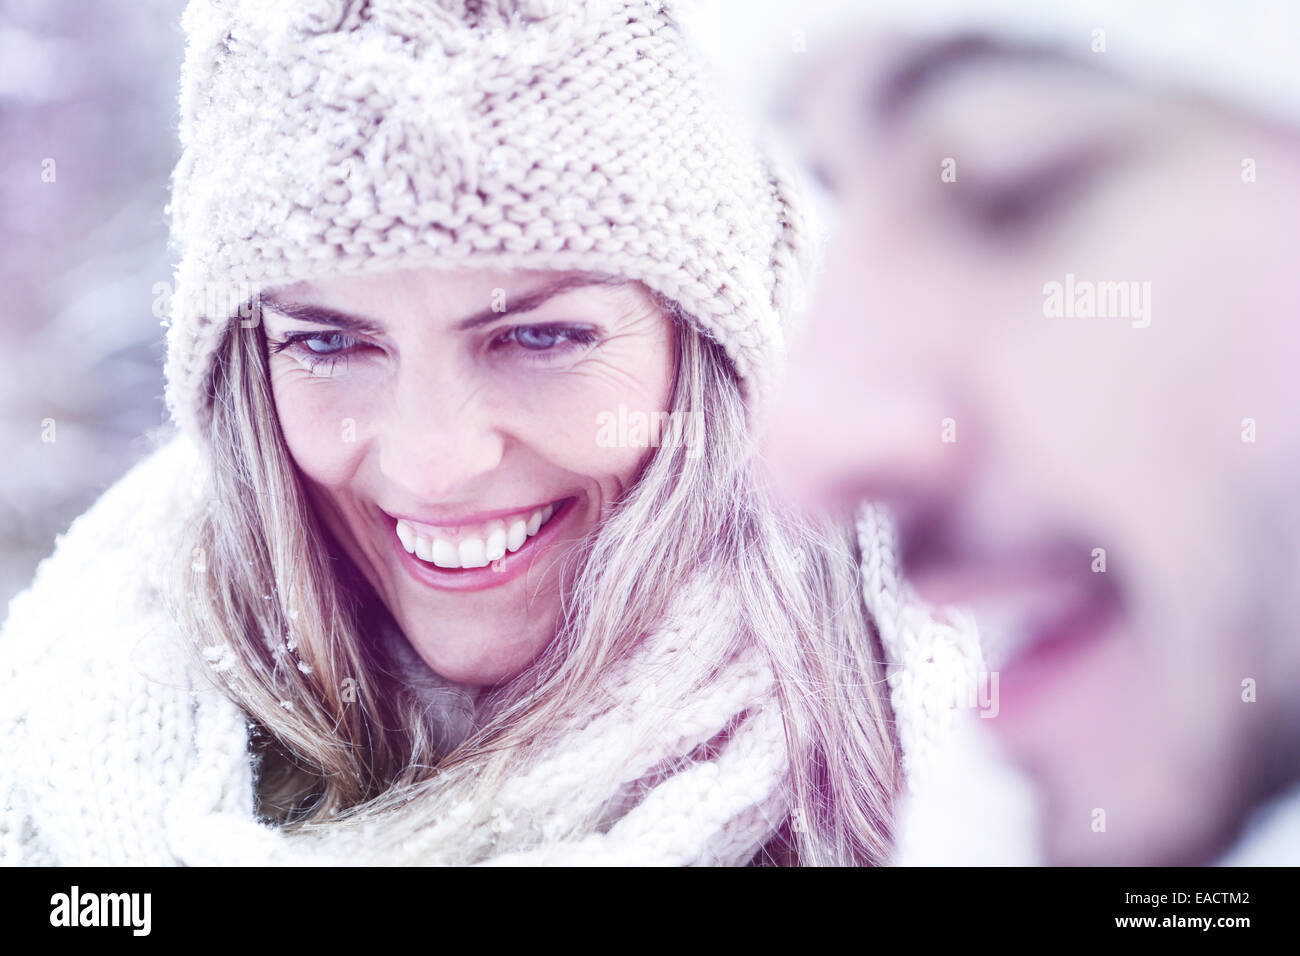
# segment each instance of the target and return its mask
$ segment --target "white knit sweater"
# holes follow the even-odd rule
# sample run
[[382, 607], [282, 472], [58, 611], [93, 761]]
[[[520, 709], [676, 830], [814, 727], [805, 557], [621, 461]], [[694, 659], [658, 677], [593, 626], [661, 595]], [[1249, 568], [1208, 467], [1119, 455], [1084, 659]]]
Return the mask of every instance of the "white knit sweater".
[[[156, 865], [415, 863], [739, 864], [748, 861], [789, 812], [783, 787], [786, 755], [779, 712], [771, 695], [773, 677], [764, 663], [747, 657], [733, 659], [705, 691], [677, 705], [670, 739], [644, 740], [644, 709], [656, 703], [633, 675], [610, 673], [611, 698], [622, 704], [575, 723], [573, 732], [531, 772], [512, 782], [488, 815], [469, 801], [421, 845], [387, 859], [367, 858], [365, 830], [326, 835], [287, 835], [257, 821], [247, 717], [184, 652], [184, 640], [159, 600], [162, 572], [176, 559], [177, 533], [197, 487], [198, 455], [187, 439], [178, 436], [140, 463], [71, 526], [39, 569], [32, 586], [13, 600], [0, 639], [0, 862], [9, 864]], [[937, 621], [905, 595], [898, 581], [889, 526], [869, 507], [859, 520], [865, 600], [879, 624], [889, 664], [891, 696], [909, 781], [944, 744], [958, 720], [960, 694], [984, 667], [973, 628]], [[512, 813], [535, 818], [540, 807], [560, 815], [574, 796], [610, 775], [637, 773], [710, 738], [742, 711], [748, 716], [716, 757], [669, 777], [607, 829], [578, 842], [512, 843]], [[718, 609], [687, 606], [676, 623], [646, 641], [643, 655], [672, 655], [685, 634], [696, 642]]]

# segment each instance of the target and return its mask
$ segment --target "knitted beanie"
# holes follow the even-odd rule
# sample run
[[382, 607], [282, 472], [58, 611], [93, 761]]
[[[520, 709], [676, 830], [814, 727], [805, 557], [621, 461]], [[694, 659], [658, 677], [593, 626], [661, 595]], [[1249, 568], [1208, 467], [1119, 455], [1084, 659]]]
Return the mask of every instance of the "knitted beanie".
[[188, 42], [179, 95], [181, 155], [172, 177], [171, 227], [179, 258], [168, 328], [166, 404], [176, 425], [203, 434], [210, 417], [212, 359], [229, 321], [256, 322], [249, 307], [265, 289], [302, 280], [413, 266], [590, 271], [637, 280], [675, 302], [732, 358], [750, 395], [763, 392], [782, 340], [782, 325], [808, 263], [792, 181], [713, 97], [704, 62], [687, 43], [673, 0], [299, 0], [192, 0], [182, 19]]

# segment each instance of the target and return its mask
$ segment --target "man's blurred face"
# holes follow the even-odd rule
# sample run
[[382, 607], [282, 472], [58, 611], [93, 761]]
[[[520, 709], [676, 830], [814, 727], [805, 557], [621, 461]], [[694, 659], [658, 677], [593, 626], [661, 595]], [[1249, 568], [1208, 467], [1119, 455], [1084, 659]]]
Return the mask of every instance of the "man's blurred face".
[[900, 520], [905, 569], [923, 598], [975, 608], [1001, 688], [1000, 713], [988, 723], [1040, 784], [1045, 810], [1044, 848], [1050, 863], [1176, 863], [1205, 861], [1231, 838], [1247, 809], [1300, 770], [1300, 375], [1298, 248], [1300, 141], [1293, 132], [1111, 78], [1096, 65], [971, 42], [921, 46], [890, 37], [857, 45], [822, 63], [803, 90], [800, 109], [814, 167], [837, 202], [837, 222], [807, 336], [793, 346], [794, 367], [778, 416], [772, 452], [821, 497], [864, 495], [891, 502]]

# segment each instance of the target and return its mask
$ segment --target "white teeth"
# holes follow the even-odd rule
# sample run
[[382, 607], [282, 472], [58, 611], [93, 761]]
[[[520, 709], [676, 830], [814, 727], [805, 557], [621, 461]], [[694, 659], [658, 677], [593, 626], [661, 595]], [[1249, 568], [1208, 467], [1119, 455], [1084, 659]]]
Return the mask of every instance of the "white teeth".
[[[480, 568], [498, 560], [506, 554], [516, 552], [550, 520], [555, 511], [554, 505], [547, 505], [526, 516], [518, 515], [506, 521], [495, 519], [487, 522], [481, 537], [466, 536], [458, 540], [419, 534], [407, 521], [399, 519], [396, 523], [396, 534], [403, 547], [421, 560], [442, 568]], [[461, 529], [450, 529], [449, 534], [458, 535]]]
[[507, 532], [503, 521], [495, 520], [489, 522], [487, 527], [488, 533], [485, 546], [485, 557], [488, 562], [496, 561], [506, 554], [507, 539]]
[[403, 546], [408, 553], [415, 553], [416, 543], [416, 534], [404, 520], [398, 520], [396, 527], [396, 533]]
[[431, 560], [436, 566], [444, 568], [459, 568], [461, 564], [458, 549], [454, 544], [444, 539], [435, 539], [433, 546]]
[[479, 538], [468, 538], [461, 541], [459, 545], [459, 555], [461, 566], [465, 568], [485, 567], [488, 563], [484, 542]]

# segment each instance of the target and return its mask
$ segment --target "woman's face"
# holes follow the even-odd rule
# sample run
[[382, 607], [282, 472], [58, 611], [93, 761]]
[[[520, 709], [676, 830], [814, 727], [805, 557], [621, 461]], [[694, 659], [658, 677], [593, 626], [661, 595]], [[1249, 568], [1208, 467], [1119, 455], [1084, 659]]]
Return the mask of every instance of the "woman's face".
[[602, 414], [667, 412], [676, 361], [673, 325], [639, 284], [612, 285], [575, 273], [425, 270], [297, 283], [264, 297], [262, 310], [274, 397], [284, 436], [318, 513], [374, 588], [421, 657], [440, 675], [463, 684], [488, 685], [510, 678], [528, 664], [555, 635], [576, 542], [597, 525], [635, 479], [648, 454], [646, 446], [614, 447], [597, 437]]

